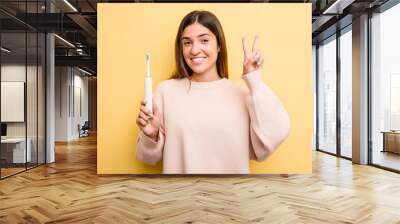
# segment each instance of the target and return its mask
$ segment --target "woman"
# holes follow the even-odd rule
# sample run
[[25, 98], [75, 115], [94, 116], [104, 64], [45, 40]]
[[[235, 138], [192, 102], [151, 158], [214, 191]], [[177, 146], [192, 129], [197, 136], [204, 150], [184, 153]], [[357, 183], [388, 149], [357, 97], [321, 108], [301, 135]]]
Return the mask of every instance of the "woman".
[[244, 61], [242, 77], [247, 86], [246, 90], [228, 80], [227, 53], [224, 33], [218, 20], [212, 13], [205, 11], [193, 11], [184, 17], [178, 30], [175, 45], [176, 73], [170, 79], [160, 83], [155, 93], [152, 114], [147, 110], [143, 100], [137, 121], [140, 131], [137, 141], [136, 158], [150, 164], [154, 164], [163, 159], [163, 173], [172, 174], [249, 174], [249, 159], [263, 161], [288, 136], [290, 125], [288, 114], [274, 93], [261, 80], [261, 69], [263, 65], [263, 58], [258, 49], [258, 37], [255, 38], [252, 50], [249, 50], [243, 38]]

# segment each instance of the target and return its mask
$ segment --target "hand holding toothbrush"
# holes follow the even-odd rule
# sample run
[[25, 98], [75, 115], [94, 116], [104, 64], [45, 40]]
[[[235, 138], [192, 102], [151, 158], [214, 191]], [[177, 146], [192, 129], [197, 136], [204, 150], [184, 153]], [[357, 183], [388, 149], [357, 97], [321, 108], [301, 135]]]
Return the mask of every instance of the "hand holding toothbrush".
[[152, 81], [150, 73], [150, 53], [147, 51], [146, 56], [147, 71], [145, 79], [145, 100], [142, 100], [139, 115], [136, 122], [139, 127], [144, 134], [156, 141], [158, 140], [158, 133], [160, 126], [160, 113], [156, 105], [153, 101], [152, 92]]
[[141, 103], [140, 110], [137, 120], [136, 118], [136, 122], [138, 126], [143, 133], [154, 141], [158, 141], [158, 135], [161, 124], [161, 119], [160, 112], [155, 102], [152, 106], [153, 114], [146, 106], [146, 101], [142, 99]]

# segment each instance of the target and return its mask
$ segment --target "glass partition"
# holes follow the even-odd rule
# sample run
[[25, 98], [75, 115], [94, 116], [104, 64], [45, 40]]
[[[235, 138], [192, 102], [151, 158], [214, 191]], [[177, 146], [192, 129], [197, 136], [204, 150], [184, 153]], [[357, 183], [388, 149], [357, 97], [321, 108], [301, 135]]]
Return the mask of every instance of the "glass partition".
[[27, 164], [28, 168], [32, 167], [37, 165], [37, 155], [38, 143], [37, 138], [38, 126], [37, 121], [38, 123], [38, 104], [37, 100], [38, 96], [38, 90], [37, 86], [38, 82], [38, 65], [37, 67], [38, 59], [38, 51], [37, 46], [38, 36], [36, 32], [28, 32], [27, 35], [27, 83], [27, 108], [26, 106], [27, 114], [27, 144], [28, 142], [27, 150], [30, 151], [30, 159]]
[[336, 36], [333, 36], [319, 45], [318, 50], [318, 123], [318, 149], [327, 152], [336, 154]]
[[2, 46], [1, 58], [1, 121], [3, 132], [1, 142], [1, 172], [2, 178], [26, 170], [26, 162], [30, 162], [31, 154], [30, 150], [27, 151], [26, 130], [26, 101], [27, 87], [26, 83], [27, 71], [26, 61], [27, 57], [26, 48], [26, 32], [4, 33], [1, 34], [1, 48]]
[[36, 166], [45, 163], [45, 63], [46, 56], [45, 47], [46, 42], [45, 38], [45, 34], [33, 27], [20, 21], [16, 17], [23, 16], [25, 12], [32, 13], [44, 13], [43, 6], [46, 1], [1, 1], [0, 7], [11, 8], [15, 9], [15, 17], [12, 13], [8, 14], [0, 10], [0, 42], [1, 50], [0, 65], [1, 69], [0, 78], [1, 84], [0, 88], [1, 96], [0, 100], [1, 104], [0, 108], [1, 128], [0, 161], [0, 178], [4, 178]]

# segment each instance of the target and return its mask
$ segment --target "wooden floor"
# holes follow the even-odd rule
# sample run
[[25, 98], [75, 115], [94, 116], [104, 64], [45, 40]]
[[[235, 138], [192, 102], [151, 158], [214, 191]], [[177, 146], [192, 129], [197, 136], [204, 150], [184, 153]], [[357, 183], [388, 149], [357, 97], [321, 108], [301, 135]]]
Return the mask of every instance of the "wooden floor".
[[21, 172], [26, 170], [25, 166], [24, 168], [3, 168], [5, 167], [1, 168], [1, 176], [2, 178], [5, 177]]
[[286, 176], [272, 175], [258, 176], [254, 175], [242, 176], [188, 176], [184, 177], [152, 176], [96, 176], [96, 140], [94, 136], [67, 144], [56, 144], [56, 163], [36, 168], [0, 181], [0, 223], [173, 223], [372, 223], [400, 223], [400, 175], [368, 166], [353, 165], [350, 161], [341, 159], [321, 153], [314, 153], [313, 175], [292, 175]]
[[1, 170], [1, 178], [5, 178], [9, 176], [14, 175], [18, 173], [26, 171], [28, 169], [32, 169], [38, 166], [37, 165], [36, 163], [27, 163], [27, 167], [25, 167], [25, 164], [18, 164], [18, 167], [5, 167], [7, 168], [2, 167]]

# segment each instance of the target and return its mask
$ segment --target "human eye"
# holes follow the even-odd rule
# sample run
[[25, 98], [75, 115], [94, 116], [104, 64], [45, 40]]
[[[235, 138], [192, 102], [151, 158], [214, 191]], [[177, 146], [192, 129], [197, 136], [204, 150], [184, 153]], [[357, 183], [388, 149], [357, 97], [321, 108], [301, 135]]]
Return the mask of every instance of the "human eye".
[[184, 46], [188, 46], [192, 43], [190, 41], [186, 40], [185, 40], [182, 42]]
[[206, 44], [210, 41], [207, 39], [203, 39], [202, 38], [201, 43]]

